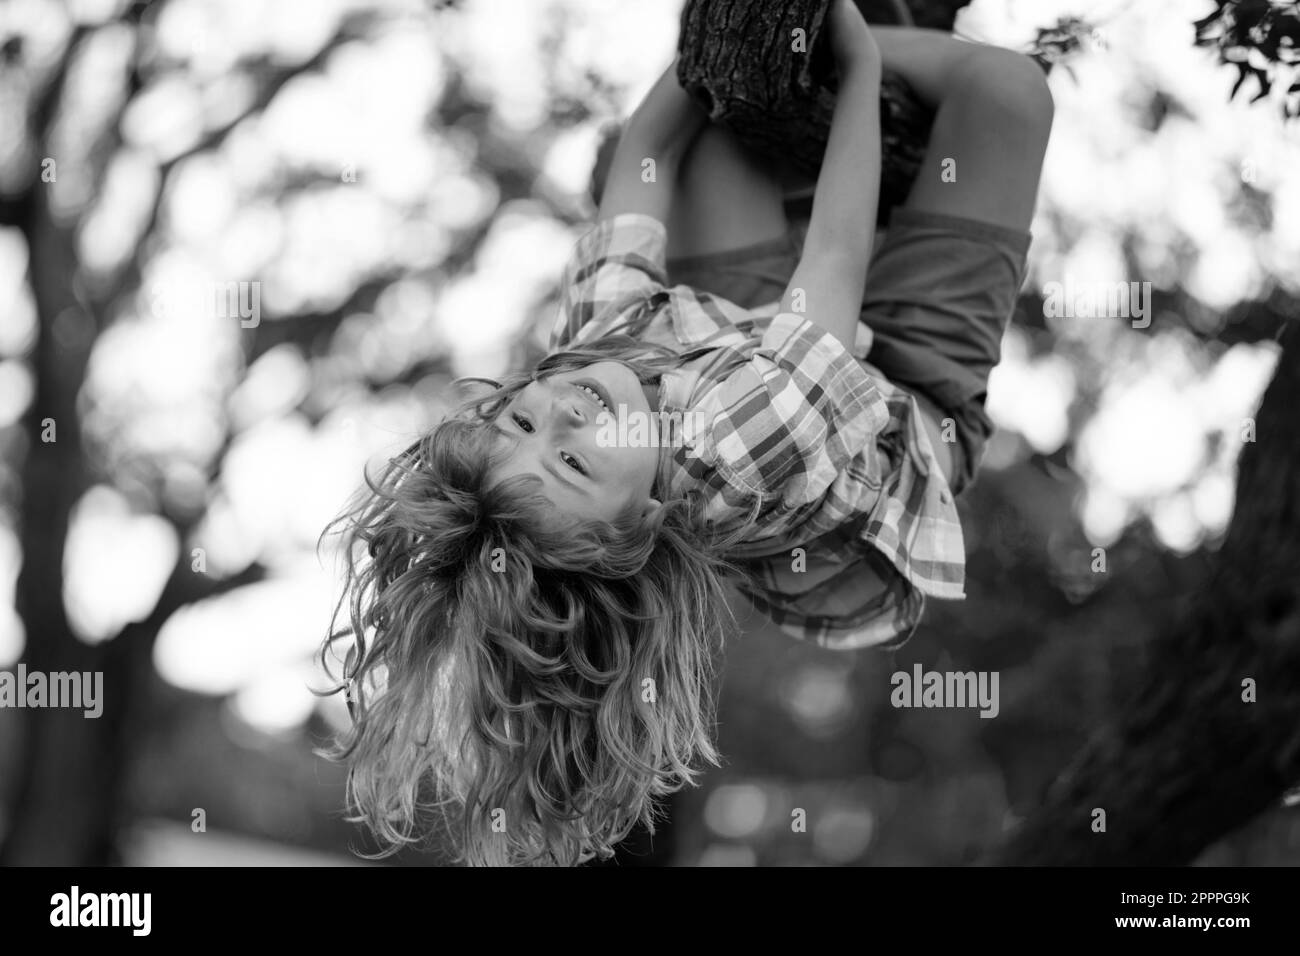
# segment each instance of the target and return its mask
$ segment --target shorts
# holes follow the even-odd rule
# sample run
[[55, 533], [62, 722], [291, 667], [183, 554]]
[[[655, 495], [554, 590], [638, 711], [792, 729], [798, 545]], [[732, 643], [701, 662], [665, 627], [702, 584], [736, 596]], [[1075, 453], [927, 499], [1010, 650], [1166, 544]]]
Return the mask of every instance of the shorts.
[[[1031, 233], [981, 221], [897, 207], [873, 253], [865, 285], [861, 319], [874, 333], [867, 361], [890, 380], [953, 421], [956, 441], [951, 489], [957, 495], [973, 480], [993, 425], [985, 409], [989, 374], [1000, 359], [1001, 341], [1025, 276]], [[786, 236], [719, 253], [669, 259], [669, 281], [718, 295], [748, 309], [780, 300], [800, 258], [805, 223], [794, 225]]]

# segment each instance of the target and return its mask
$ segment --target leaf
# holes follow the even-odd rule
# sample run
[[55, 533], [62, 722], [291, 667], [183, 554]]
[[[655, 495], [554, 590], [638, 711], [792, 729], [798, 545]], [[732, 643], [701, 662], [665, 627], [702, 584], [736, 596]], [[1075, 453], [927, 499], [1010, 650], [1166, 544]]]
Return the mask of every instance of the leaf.
[[1199, 20], [1194, 21], [1193, 25], [1199, 30], [1208, 27], [1221, 19], [1224, 14], [1224, 8], [1227, 4], [1228, 0], [1216, 0], [1216, 9], [1209, 14]]
[[1252, 103], [1268, 96], [1271, 90], [1271, 81], [1266, 71], [1262, 69], [1251, 67], [1252, 72], [1256, 77], [1260, 86], [1260, 91], [1249, 101]]
[[1239, 71], [1239, 75], [1232, 87], [1229, 96], [1230, 101], [1234, 99], [1244, 83], [1249, 71], [1244, 64], [1238, 63], [1236, 65]]

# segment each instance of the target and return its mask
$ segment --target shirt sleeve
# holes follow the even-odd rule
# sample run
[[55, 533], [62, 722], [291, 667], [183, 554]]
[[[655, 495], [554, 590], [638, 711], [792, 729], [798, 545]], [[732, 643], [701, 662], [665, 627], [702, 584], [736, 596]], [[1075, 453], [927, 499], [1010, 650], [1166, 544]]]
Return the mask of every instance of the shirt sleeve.
[[888, 425], [889, 410], [874, 380], [836, 337], [798, 314], [782, 312], [771, 320], [750, 356], [699, 400], [711, 423], [698, 449], [701, 458], [740, 490], [761, 497], [769, 507], [762, 536], [773, 536], [823, 510], [828, 524], [840, 521], [852, 513], [862, 485], [849, 467]]
[[668, 297], [659, 295], [666, 291], [666, 227], [658, 219], [639, 213], [624, 213], [599, 222], [578, 240], [564, 269], [560, 309], [549, 339], [548, 351], [557, 351], [615, 333], [635, 334], [635, 329], [646, 317], [646, 313], [662, 306]]

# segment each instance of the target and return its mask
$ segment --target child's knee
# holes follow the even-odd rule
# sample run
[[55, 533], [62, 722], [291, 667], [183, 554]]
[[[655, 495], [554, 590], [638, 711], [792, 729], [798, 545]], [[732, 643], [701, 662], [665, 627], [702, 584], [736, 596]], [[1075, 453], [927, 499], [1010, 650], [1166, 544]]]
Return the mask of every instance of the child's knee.
[[1029, 132], [1036, 132], [1046, 139], [1054, 117], [1054, 101], [1044, 72], [1037, 62], [1023, 54], [1003, 48], [989, 46], [981, 48], [968, 58], [959, 70], [954, 86], [971, 110], [987, 116], [1001, 130], [1009, 124]]

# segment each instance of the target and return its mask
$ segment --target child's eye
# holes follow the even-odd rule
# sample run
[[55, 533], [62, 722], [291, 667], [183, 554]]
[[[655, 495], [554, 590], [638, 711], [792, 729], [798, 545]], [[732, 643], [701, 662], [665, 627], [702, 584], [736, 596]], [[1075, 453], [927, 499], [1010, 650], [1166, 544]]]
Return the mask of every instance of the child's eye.
[[[586, 470], [579, 461], [566, 451], [560, 452], [560, 460], [574, 471], [581, 475], [586, 475]], [[529, 423], [528, 419], [521, 419], [519, 415], [511, 415], [510, 418], [527, 434], [533, 434], [533, 425]]]

